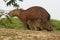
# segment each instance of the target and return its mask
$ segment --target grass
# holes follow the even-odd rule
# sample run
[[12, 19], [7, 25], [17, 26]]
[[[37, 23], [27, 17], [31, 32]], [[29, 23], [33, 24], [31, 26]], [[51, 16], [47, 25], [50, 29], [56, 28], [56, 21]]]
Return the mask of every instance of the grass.
[[11, 21], [10, 21], [6, 18], [4, 18], [0, 20], [0, 28], [7, 28], [16, 29], [20, 29], [23, 25], [23, 23], [17, 18], [11, 18]]
[[60, 30], [60, 21], [58, 20], [51, 20], [51, 22], [53, 26], [56, 30]]
[[[9, 18], [12, 20], [10, 21], [6, 18], [2, 18], [4, 19], [0, 19], [0, 28], [4, 28], [13, 29], [22, 29], [24, 25], [23, 24], [18, 18]], [[52, 18], [51, 22], [55, 30], [60, 30], [60, 21], [58, 20], [53, 20]]]

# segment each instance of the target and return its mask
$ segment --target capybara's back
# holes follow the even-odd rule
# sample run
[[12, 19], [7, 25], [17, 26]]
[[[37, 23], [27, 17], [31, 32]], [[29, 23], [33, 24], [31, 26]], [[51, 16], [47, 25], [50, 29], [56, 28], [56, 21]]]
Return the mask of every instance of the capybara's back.
[[27, 15], [27, 18], [32, 19], [42, 19], [40, 20], [45, 21], [50, 20], [50, 15], [45, 9], [41, 7], [35, 6], [36, 7], [32, 7], [26, 10], [27, 12], [26, 11]]

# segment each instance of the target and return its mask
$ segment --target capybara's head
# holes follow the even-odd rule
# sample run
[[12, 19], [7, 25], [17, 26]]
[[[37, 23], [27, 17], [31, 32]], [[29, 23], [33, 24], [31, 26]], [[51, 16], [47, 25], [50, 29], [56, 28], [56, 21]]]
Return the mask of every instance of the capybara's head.
[[20, 9], [13, 9], [15, 10], [11, 10], [8, 15], [12, 17], [19, 15], [20, 11]]
[[47, 24], [46, 29], [48, 31], [53, 31], [53, 27], [50, 21], [48, 22], [47, 22], [46, 26]]

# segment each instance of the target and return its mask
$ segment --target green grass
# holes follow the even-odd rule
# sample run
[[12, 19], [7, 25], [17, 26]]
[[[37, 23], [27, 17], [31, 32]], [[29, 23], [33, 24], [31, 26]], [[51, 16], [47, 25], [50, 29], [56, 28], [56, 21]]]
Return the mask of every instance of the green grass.
[[3, 18], [5, 19], [1, 19], [0, 22], [0, 28], [7, 28], [16, 29], [20, 29], [23, 25], [23, 23], [17, 18], [11, 18], [11, 21], [7, 20], [9, 19]]
[[60, 30], [60, 20], [51, 20], [52, 24], [54, 28], [54, 29], [59, 30]]
[[[9, 18], [12, 20], [10, 21], [6, 18], [2, 18], [4, 19], [0, 19], [0, 28], [4, 28], [15, 29], [22, 29], [24, 25], [23, 24], [18, 18]], [[58, 20], [51, 20], [51, 22], [55, 30], [60, 30], [60, 21]]]

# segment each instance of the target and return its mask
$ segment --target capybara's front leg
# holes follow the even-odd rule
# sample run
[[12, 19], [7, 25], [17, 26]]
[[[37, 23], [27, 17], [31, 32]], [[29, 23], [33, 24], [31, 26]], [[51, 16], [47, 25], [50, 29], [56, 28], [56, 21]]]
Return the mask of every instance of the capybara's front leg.
[[25, 27], [23, 28], [31, 30], [30, 26], [26, 23], [24, 23], [24, 25]]
[[27, 23], [27, 29], [31, 30], [31, 28]]

